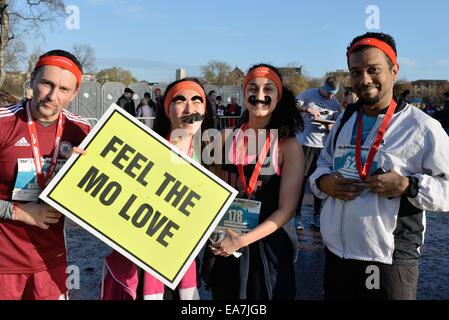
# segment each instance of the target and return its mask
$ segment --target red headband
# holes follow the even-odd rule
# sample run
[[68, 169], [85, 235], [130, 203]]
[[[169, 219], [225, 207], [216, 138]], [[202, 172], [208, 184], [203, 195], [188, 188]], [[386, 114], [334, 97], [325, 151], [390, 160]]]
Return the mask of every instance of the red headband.
[[77, 88], [78, 88], [81, 82], [82, 78], [82, 72], [80, 68], [70, 59], [62, 56], [46, 56], [41, 58], [40, 58], [35, 67], [35, 70], [41, 66], [46, 65], [50, 65], [60, 67], [69, 71], [76, 77], [77, 81]]
[[173, 98], [179, 95], [181, 91], [186, 90], [192, 90], [194, 91], [203, 98], [204, 105], [206, 105], [206, 99], [204, 91], [201, 86], [197, 83], [192, 81], [183, 81], [179, 83], [174, 86], [167, 92], [166, 97], [164, 101], [164, 109], [167, 116], [168, 118], [169, 114], [169, 108]]
[[397, 56], [392, 47], [383, 41], [375, 38], [364, 38], [352, 45], [347, 55], [348, 64], [349, 66], [349, 60], [351, 55], [354, 51], [356, 49], [362, 46], [370, 46], [375, 47], [379, 49], [385, 53], [390, 59], [395, 66], [397, 63]]
[[282, 83], [280, 77], [271, 69], [267, 67], [259, 67], [250, 71], [246, 76], [244, 82], [243, 90], [245, 91], [247, 86], [250, 81], [256, 78], [266, 78], [272, 80], [275, 84], [278, 90], [279, 96], [279, 100], [281, 99], [282, 95]]

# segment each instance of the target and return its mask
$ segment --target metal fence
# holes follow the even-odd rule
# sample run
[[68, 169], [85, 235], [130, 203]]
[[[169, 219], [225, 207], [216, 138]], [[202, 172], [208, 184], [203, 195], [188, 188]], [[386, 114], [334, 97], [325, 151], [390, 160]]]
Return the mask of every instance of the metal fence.
[[[122, 82], [107, 82], [102, 85], [95, 81], [81, 81], [80, 90], [78, 95], [72, 102], [68, 108], [69, 111], [85, 118], [93, 124], [97, 122], [109, 107], [112, 103], [116, 103], [118, 99], [122, 96], [126, 87]], [[222, 97], [225, 104], [230, 103], [231, 97], [238, 97], [240, 106], [242, 106], [242, 114], [245, 108], [243, 98], [243, 91], [241, 87], [233, 86], [225, 86], [221, 87], [213, 85], [204, 85], [206, 94], [212, 90]], [[151, 86], [145, 83], [134, 83], [127, 86], [135, 92], [133, 99], [136, 106], [139, 104], [145, 92], [150, 92], [154, 100], [156, 91], [160, 90], [162, 96], [167, 88], [167, 84], [158, 84]], [[224, 116], [226, 117], [216, 117], [215, 126], [219, 129], [234, 127], [240, 125], [241, 117]], [[24, 90], [29, 86], [29, 79], [23, 86]]]

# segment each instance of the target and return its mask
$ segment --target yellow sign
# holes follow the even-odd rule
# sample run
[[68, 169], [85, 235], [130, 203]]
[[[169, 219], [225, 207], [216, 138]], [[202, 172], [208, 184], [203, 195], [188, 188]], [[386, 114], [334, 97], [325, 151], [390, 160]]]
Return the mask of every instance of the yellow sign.
[[40, 198], [70, 218], [170, 287], [175, 288], [237, 194], [237, 192], [155, 133], [117, 106], [112, 105], [80, 146], [88, 151], [86, 155], [73, 155], [66, 164], [45, 189]]

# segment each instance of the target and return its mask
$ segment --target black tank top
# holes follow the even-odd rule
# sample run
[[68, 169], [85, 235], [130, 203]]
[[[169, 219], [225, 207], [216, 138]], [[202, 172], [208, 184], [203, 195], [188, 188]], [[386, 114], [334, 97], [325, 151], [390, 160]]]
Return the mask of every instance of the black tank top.
[[[279, 205], [279, 194], [281, 177], [271, 170], [270, 175], [262, 174], [270, 165], [272, 155], [271, 148], [270, 149], [262, 167], [265, 170], [261, 170], [261, 174], [259, 175], [255, 190], [250, 199], [262, 202], [259, 220], [259, 224], [263, 221], [277, 209]], [[244, 191], [241, 184], [237, 165], [230, 163], [227, 151], [223, 146], [223, 161], [221, 179], [239, 191], [238, 197], [241, 198], [247, 199], [248, 197]], [[254, 163], [243, 166], [243, 171], [248, 183], [254, 170], [256, 162], [258, 158], [257, 157]], [[232, 134], [228, 139], [233, 139]], [[224, 144], [228, 146], [232, 144]]]

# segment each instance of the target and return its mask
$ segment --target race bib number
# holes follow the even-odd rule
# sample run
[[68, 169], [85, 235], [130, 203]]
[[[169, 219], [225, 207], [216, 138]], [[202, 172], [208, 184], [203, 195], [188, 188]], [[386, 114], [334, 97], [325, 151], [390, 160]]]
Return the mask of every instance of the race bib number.
[[246, 233], [257, 227], [259, 221], [259, 217], [261, 206], [261, 202], [257, 201], [250, 200], [238, 198], [233, 201], [233, 202], [227, 211], [218, 225], [216, 229], [223, 230], [227, 228], [230, 228], [237, 232], [242, 233], [240, 234]]
[[[356, 167], [355, 150], [355, 146], [349, 145], [341, 145], [336, 148], [334, 155], [334, 172], [339, 172], [346, 178], [360, 180], [360, 177]], [[361, 154], [362, 164], [364, 164], [368, 154], [370, 148], [362, 146], [362, 150]], [[374, 161], [370, 170], [370, 173], [377, 171], [378, 164], [376, 161]]]
[[[37, 201], [39, 196], [42, 191], [37, 180], [36, 170], [35, 167], [34, 160], [29, 158], [21, 158], [17, 160], [18, 162], [18, 169], [17, 176], [14, 187], [12, 196], [12, 200], [17, 201], [22, 201], [33, 202]], [[59, 159], [57, 163], [54, 173], [55, 175], [67, 160], [64, 159]], [[51, 158], [46, 158], [48, 159], [44, 159], [43, 170], [46, 174], [51, 162]]]

